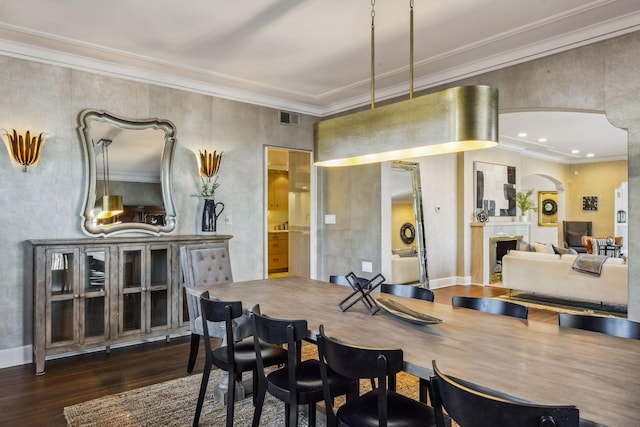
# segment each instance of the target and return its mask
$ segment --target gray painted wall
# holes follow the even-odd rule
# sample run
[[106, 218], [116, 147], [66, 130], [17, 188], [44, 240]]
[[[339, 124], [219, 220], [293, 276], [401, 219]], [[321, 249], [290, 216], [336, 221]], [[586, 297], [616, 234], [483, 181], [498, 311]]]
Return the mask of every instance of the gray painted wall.
[[0, 308], [0, 351], [30, 345], [32, 341], [31, 322], [32, 287], [26, 283], [23, 268], [26, 255], [23, 242], [30, 239], [75, 238], [84, 236], [79, 225], [83, 199], [85, 169], [77, 127], [78, 113], [87, 108], [102, 109], [127, 118], [162, 118], [171, 120], [177, 127], [177, 143], [174, 162], [173, 191], [177, 213], [177, 227], [174, 234], [184, 235], [197, 234], [203, 201], [190, 196], [198, 191], [200, 183], [197, 173], [196, 155], [199, 149], [222, 150], [224, 154], [219, 175], [219, 200], [225, 203], [225, 214], [232, 214], [233, 224], [229, 226], [219, 221], [218, 232], [234, 235], [230, 247], [234, 277], [237, 281], [263, 278], [264, 168], [264, 145], [311, 150], [313, 146], [313, 117], [301, 116], [301, 127], [279, 125], [277, 110], [168, 88], [77, 71], [66, 68], [0, 56], [0, 128], [29, 129], [34, 132], [47, 132], [53, 135], [45, 142], [40, 163], [26, 174], [8, 157], [6, 149], [0, 148], [0, 217], [2, 227], [0, 242]]

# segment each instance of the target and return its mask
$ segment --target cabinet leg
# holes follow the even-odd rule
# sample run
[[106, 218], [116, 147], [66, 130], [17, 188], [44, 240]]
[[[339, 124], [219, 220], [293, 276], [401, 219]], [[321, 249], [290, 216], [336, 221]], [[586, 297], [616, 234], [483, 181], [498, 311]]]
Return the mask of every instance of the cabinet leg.
[[109, 354], [110, 354], [111, 350], [110, 344], [109, 346], [108, 344], [105, 348], [106, 353]]

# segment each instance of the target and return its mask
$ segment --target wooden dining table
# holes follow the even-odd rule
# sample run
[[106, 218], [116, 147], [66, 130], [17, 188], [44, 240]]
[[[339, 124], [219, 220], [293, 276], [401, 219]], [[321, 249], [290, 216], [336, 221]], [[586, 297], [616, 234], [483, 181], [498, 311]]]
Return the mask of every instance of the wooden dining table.
[[446, 373], [498, 392], [541, 404], [577, 406], [583, 419], [611, 427], [636, 427], [640, 425], [640, 341], [620, 338], [582, 330], [560, 327], [554, 324], [524, 320], [441, 304], [383, 294], [371, 295], [392, 299], [417, 312], [440, 319], [442, 324], [416, 324], [401, 320], [383, 310], [372, 316], [360, 302], [343, 313], [337, 304], [352, 292], [351, 288], [301, 277], [285, 277], [275, 279], [248, 281], [208, 287], [211, 295], [222, 300], [240, 300], [247, 309], [258, 303], [263, 314], [285, 319], [305, 319], [308, 323], [311, 341], [315, 338], [322, 323], [327, 335], [355, 344], [370, 347], [399, 348], [403, 349], [406, 373], [428, 379], [432, 373], [432, 361], [436, 360], [439, 368]]

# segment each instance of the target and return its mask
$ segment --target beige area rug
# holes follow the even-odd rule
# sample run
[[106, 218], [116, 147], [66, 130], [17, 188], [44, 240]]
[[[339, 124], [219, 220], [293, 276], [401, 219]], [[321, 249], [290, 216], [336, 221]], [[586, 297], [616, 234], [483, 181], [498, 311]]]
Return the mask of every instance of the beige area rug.
[[[165, 427], [192, 426], [202, 374], [197, 374], [89, 401], [64, 408], [64, 413], [68, 426], [99, 427], [138, 427], [142, 426]], [[226, 422], [226, 406], [214, 402], [212, 392], [216, 384], [220, 382], [225, 372], [215, 369], [211, 374], [210, 380], [200, 419], [199, 426], [224, 426]], [[262, 413], [260, 426], [276, 427], [284, 424], [284, 404], [267, 393]], [[235, 403], [234, 426], [251, 426], [254, 410], [251, 397]], [[300, 425], [305, 427], [308, 423], [306, 415], [300, 411]], [[325, 426], [319, 419], [316, 425]]]
[[[111, 427], [168, 426], [190, 426], [193, 420], [202, 374], [198, 374], [96, 399], [64, 408], [64, 415], [69, 426]], [[215, 384], [219, 383], [226, 373], [217, 369], [212, 371], [199, 425], [204, 426], [223, 426], [226, 421], [226, 407], [214, 402], [212, 395]], [[284, 404], [267, 393], [260, 426], [282, 426], [284, 422]], [[234, 426], [246, 426], [251, 425], [254, 409], [251, 397], [235, 403]], [[397, 378], [397, 392], [418, 400], [418, 378], [405, 373], [400, 373]], [[317, 358], [317, 348], [311, 344], [303, 347], [303, 359]], [[300, 426], [308, 426], [308, 420], [304, 412], [300, 411]], [[370, 383], [362, 380], [361, 385], [362, 392], [370, 389]], [[317, 426], [324, 426], [319, 416]], [[343, 401], [336, 399], [338, 407]]]

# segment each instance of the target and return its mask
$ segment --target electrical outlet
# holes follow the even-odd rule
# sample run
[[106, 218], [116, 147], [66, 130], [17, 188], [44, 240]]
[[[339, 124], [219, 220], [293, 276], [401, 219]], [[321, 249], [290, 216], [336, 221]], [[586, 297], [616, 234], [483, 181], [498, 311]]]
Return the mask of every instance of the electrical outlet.
[[225, 224], [228, 225], [232, 225], [232, 215], [226, 215], [225, 220]]

